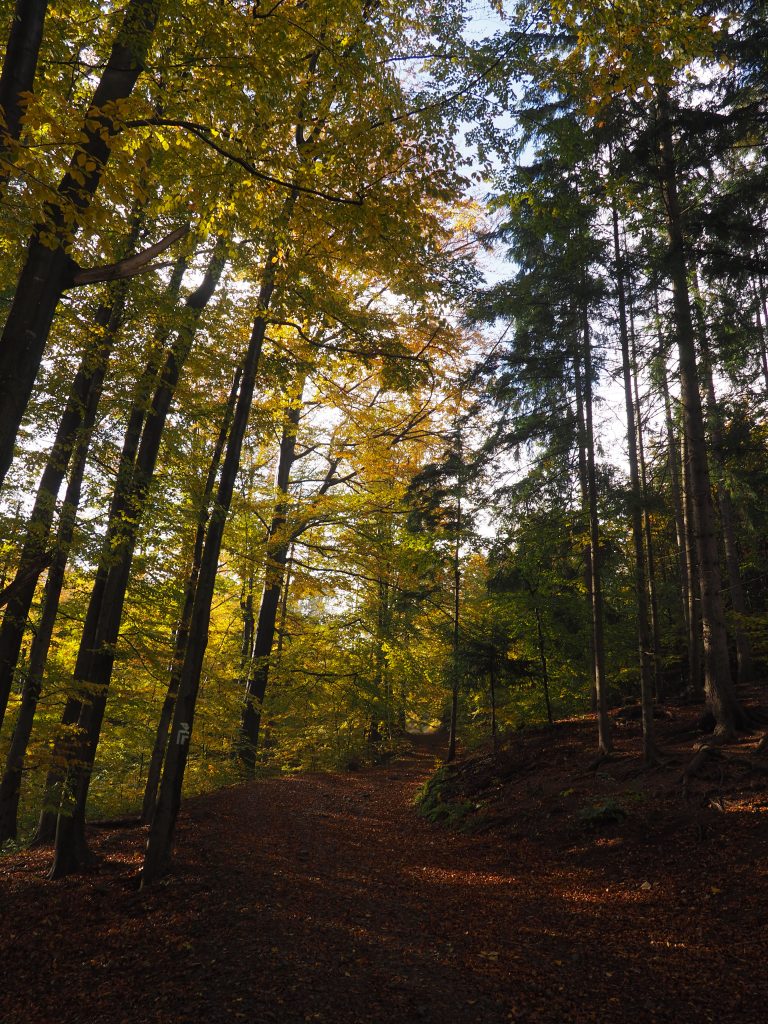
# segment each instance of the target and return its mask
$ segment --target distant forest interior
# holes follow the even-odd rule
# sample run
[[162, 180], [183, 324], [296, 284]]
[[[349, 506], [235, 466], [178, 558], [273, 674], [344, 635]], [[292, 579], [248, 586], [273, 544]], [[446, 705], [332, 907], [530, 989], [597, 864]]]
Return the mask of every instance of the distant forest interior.
[[[79, 873], [95, 862], [93, 821], [143, 827], [135, 883], [147, 887], [173, 870], [181, 799], [276, 776], [303, 795], [302, 772], [383, 772], [427, 743], [445, 778], [472, 751], [505, 758], [535, 734], [542, 765], [569, 724], [583, 737], [582, 767], [611, 765], [628, 727], [637, 772], [668, 771], [671, 745], [685, 786], [713, 764], [766, 775], [768, 632], [768, 11], [765, 0], [549, 0], [108, 0], [4, 0], [0, 6], [0, 325], [0, 848], [12, 858], [39, 846], [51, 880]], [[684, 707], [694, 724], [683, 745], [668, 723]]]

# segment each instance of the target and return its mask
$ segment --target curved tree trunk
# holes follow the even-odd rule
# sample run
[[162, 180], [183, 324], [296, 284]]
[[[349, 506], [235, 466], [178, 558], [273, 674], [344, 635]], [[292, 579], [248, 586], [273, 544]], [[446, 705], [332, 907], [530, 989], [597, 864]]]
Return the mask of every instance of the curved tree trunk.
[[[100, 399], [105, 373], [122, 321], [128, 293], [128, 282], [124, 280], [109, 285], [110, 301], [98, 307], [94, 319], [94, 343], [86, 349], [79, 365], [48, 461], [41, 477], [14, 583], [15, 589], [0, 628], [0, 727], [2, 723], [28, 617], [37, 584], [37, 575], [29, 571], [43, 555], [47, 546], [59, 490], [67, 473], [71, 455], [83, 428], [85, 412], [94, 398], [97, 404]], [[133, 252], [144, 222], [140, 206], [134, 213], [130, 232], [124, 247], [125, 252]]]
[[0, 486], [11, 464], [17, 431], [29, 401], [59, 300], [72, 281], [74, 265], [67, 251], [98, 189], [118, 127], [105, 111], [130, 95], [143, 68], [159, 14], [160, 0], [129, 0], [121, 26], [82, 127], [83, 138], [56, 193], [56, 198], [46, 205], [43, 219], [31, 237], [14, 296], [0, 340]]

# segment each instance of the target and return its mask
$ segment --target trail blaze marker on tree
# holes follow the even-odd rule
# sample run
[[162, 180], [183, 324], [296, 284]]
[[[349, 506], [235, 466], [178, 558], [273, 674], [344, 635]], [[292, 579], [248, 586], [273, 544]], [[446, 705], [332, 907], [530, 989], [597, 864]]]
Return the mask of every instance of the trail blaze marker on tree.
[[177, 734], [177, 745], [183, 745], [189, 741], [190, 733], [190, 728], [189, 724], [185, 722], [180, 725]]

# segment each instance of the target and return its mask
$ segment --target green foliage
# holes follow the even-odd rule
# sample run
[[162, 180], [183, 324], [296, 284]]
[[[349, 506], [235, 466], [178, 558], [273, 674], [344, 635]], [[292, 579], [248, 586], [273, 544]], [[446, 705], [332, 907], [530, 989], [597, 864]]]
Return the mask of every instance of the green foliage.
[[414, 803], [420, 814], [433, 823], [438, 823], [447, 827], [461, 830], [470, 824], [467, 820], [478, 808], [470, 801], [453, 799], [454, 789], [451, 783], [451, 772], [449, 766], [444, 766], [430, 776], [414, 797]]
[[590, 805], [581, 809], [577, 815], [579, 823], [584, 830], [590, 832], [597, 832], [616, 824], [623, 822], [628, 816], [627, 812], [621, 804], [612, 798], [607, 799]]

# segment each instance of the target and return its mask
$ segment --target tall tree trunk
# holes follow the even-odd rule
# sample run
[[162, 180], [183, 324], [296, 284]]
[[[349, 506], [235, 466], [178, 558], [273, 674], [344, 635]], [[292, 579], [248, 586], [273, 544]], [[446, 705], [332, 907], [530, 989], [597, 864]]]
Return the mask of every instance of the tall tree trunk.
[[690, 685], [690, 694], [696, 701], [704, 698], [704, 659], [701, 602], [701, 592], [693, 520], [693, 511], [690, 480], [690, 465], [688, 455], [688, 442], [683, 430], [681, 438], [681, 451], [683, 495], [683, 507], [685, 538], [685, 554], [690, 584], [688, 600]]
[[[581, 382], [581, 374], [578, 357], [575, 357], [574, 364], [576, 407], [576, 421], [578, 444], [578, 473], [582, 515], [587, 525], [589, 518], [589, 492], [587, 475], [586, 436], [583, 403], [583, 390]], [[598, 709], [592, 615], [593, 602], [592, 591], [592, 558], [591, 545], [588, 538], [584, 544], [583, 557], [583, 579], [589, 625], [587, 632], [588, 661], [590, 674], [590, 706], [595, 715]]]
[[549, 688], [549, 680], [543, 629], [540, 610], [534, 597], [534, 610], [537, 628], [537, 639], [541, 669], [542, 677], [542, 684], [548, 723], [554, 726], [554, 721], [552, 712]]
[[446, 761], [450, 763], [455, 759], [457, 746], [458, 715], [459, 673], [460, 609], [461, 583], [460, 546], [461, 531], [463, 527], [462, 520], [461, 493], [459, 484], [457, 499], [457, 512], [456, 533], [453, 556], [453, 615], [452, 638], [451, 704], [450, 717], [449, 744]]
[[181, 671], [188, 641], [193, 607], [211, 503], [222, 455], [230, 427], [241, 378], [241, 369], [235, 373], [218, 436], [213, 451], [198, 512], [190, 571], [186, 583], [179, 624], [175, 635], [169, 683], [159, 719], [149, 765], [142, 807], [142, 820], [146, 825], [150, 822], [156, 806], [157, 791], [168, 741], [169, 729], [177, 695]]
[[280, 619], [277, 636], [276, 657], [276, 661], [280, 659], [285, 640], [288, 609], [288, 601], [292, 579], [292, 571], [294, 552], [294, 540], [292, 539], [289, 546], [285, 569], [281, 600]]
[[612, 215], [615, 269], [619, 314], [619, 329], [622, 358], [629, 468], [630, 472], [632, 532], [635, 558], [635, 588], [637, 611], [641, 707], [643, 742], [643, 760], [647, 765], [656, 761], [652, 694], [653, 684], [651, 641], [648, 614], [644, 535], [642, 522], [643, 498], [641, 491], [633, 387], [633, 362], [630, 355], [630, 343], [627, 317], [624, 258], [621, 250], [618, 211], [613, 203]]
[[[259, 294], [259, 313], [254, 322], [244, 363], [241, 387], [224, 458], [220, 480], [207, 531], [192, 615], [189, 640], [182, 669], [171, 731], [171, 739], [166, 756], [156, 809], [152, 820], [142, 873], [142, 885], [150, 884], [165, 871], [169, 863], [176, 820], [178, 813], [204, 655], [207, 644], [212, 601], [224, 528], [230, 505], [252, 402], [261, 351], [267, 327], [267, 315], [276, 285], [277, 249], [272, 247], [263, 269]], [[281, 231], [287, 232], [298, 194], [293, 190], [283, 207]]]
[[[63, 587], [66, 566], [73, 537], [92, 432], [100, 396], [100, 389], [92, 392], [84, 412], [82, 428], [75, 454], [59, 523], [53, 560], [49, 569], [44, 591], [40, 620], [31, 645], [29, 664], [22, 692], [21, 705], [6, 760], [4, 774], [0, 783], [0, 843], [9, 838], [15, 838], [17, 833], [17, 820], [24, 761], [30, 738]], [[52, 830], [48, 841], [55, 836]]]
[[[664, 402], [668, 460], [671, 481], [672, 501], [679, 566], [683, 620], [685, 625], [688, 654], [688, 692], [696, 697], [703, 694], [699, 592], [687, 498], [688, 489], [685, 483], [685, 472], [684, 437], [679, 446], [675, 436], [664, 349], [660, 338], [660, 373], [659, 380]], [[678, 452], [683, 456], [680, 460]]]
[[96, 310], [94, 339], [82, 357], [52, 449], [41, 477], [20, 557], [15, 580], [20, 585], [9, 602], [0, 629], [0, 726], [4, 717], [29, 613], [37, 586], [39, 572], [34, 572], [36, 564], [44, 569], [51, 527], [54, 519], [57, 497], [79, 438], [85, 428], [85, 412], [100, 398], [107, 365], [122, 320], [127, 292], [126, 281], [111, 287], [111, 301]]
[[494, 755], [497, 753], [498, 747], [497, 713], [496, 702], [496, 679], [495, 656], [495, 649], [494, 649], [489, 670], [489, 690], [491, 709], [491, 721], [492, 747]]
[[10, 167], [14, 160], [13, 144], [20, 138], [24, 104], [22, 98], [23, 94], [32, 92], [42, 38], [48, 0], [16, 0], [0, 81], [0, 124], [4, 119], [5, 127], [0, 129], [0, 192], [10, 176]]
[[715, 478], [731, 604], [735, 619], [733, 630], [737, 654], [737, 679], [741, 684], [750, 682], [753, 676], [753, 664], [751, 644], [744, 625], [747, 615], [746, 601], [742, 581], [736, 534], [736, 515], [725, 471], [722, 420], [714, 385], [711, 351], [702, 309], [698, 281], [694, 293], [707, 417], [710, 439], [710, 460]]
[[181, 372], [191, 349], [201, 316], [216, 287], [224, 265], [224, 240], [218, 239], [204, 279], [186, 301], [187, 316], [167, 354], [144, 426], [133, 472], [112, 502], [117, 515], [109, 522], [101, 566], [108, 567], [101, 586], [94, 586], [75, 666], [74, 678], [88, 699], [82, 702], [78, 723], [81, 737], [76, 757], [69, 767], [66, 799], [71, 800], [71, 806], [63, 805], [57, 823], [56, 850], [50, 877], [56, 878], [78, 869], [87, 857], [85, 846], [85, 810], [93, 765], [100, 736], [136, 539], [152, 481], [166, 420]]
[[129, 0], [121, 26], [81, 130], [83, 138], [57, 191], [55, 199], [46, 204], [43, 219], [33, 233], [0, 341], [0, 486], [12, 461], [17, 430], [29, 401], [59, 300], [66, 288], [71, 286], [74, 264], [67, 251], [98, 189], [118, 127], [109, 112], [114, 104], [130, 95], [143, 68], [158, 18], [161, 0]]
[[583, 310], [582, 339], [583, 381], [577, 370], [577, 390], [582, 390], [583, 422], [583, 445], [585, 454], [590, 553], [591, 610], [594, 680], [596, 699], [596, 714], [598, 726], [598, 752], [601, 756], [609, 754], [612, 749], [612, 743], [608, 705], [607, 682], [605, 669], [604, 618], [600, 556], [600, 535], [593, 421], [592, 347], [587, 307]]
[[768, 331], [768, 293], [763, 276], [758, 273], [756, 293], [756, 321], [758, 329], [761, 368], [763, 376], [764, 390], [768, 396], [768, 351], [767, 347]]
[[251, 773], [254, 769], [261, 717], [261, 709], [268, 683], [270, 657], [274, 641], [280, 598], [291, 539], [286, 530], [288, 511], [288, 490], [291, 471], [296, 458], [297, 434], [301, 411], [301, 393], [285, 414], [281, 438], [276, 480], [277, 498], [267, 537], [264, 584], [259, 606], [255, 638], [250, 657], [237, 748], [242, 765]]
[[[142, 433], [153, 389], [156, 385], [164, 348], [172, 332], [168, 325], [164, 324], [155, 331], [148, 346], [145, 365], [136, 385], [123, 439], [116, 480], [107, 518], [108, 524], [118, 520], [124, 511], [125, 496], [130, 486]], [[53, 748], [52, 761], [44, 787], [43, 805], [33, 845], [46, 845], [54, 841], [67, 764], [78, 755], [73, 735], [83, 708], [83, 702], [78, 694], [74, 693], [67, 699]], [[91, 592], [83, 633], [92, 643], [107, 579], [109, 559], [103, 558], [99, 563]], [[187, 268], [187, 258], [182, 256], [176, 260], [164, 293], [165, 303], [175, 303], [179, 295], [183, 278]]]
[[707, 704], [715, 718], [717, 736], [727, 737], [749, 724], [734, 692], [729, 661], [725, 619], [721, 595], [721, 583], [716, 528], [710, 481], [706, 437], [699, 387], [695, 340], [688, 284], [686, 250], [678, 191], [677, 171], [669, 112], [669, 97], [662, 94], [659, 104], [660, 174], [667, 216], [668, 250], [667, 265], [672, 284], [674, 313], [680, 366], [681, 397], [687, 446], [688, 472], [701, 597], [701, 609], [704, 655], [704, 681]]
[[[653, 657], [654, 695], [657, 701], [664, 701], [664, 688], [662, 666], [661, 630], [657, 590], [657, 581], [654, 543], [648, 504], [648, 481], [645, 455], [644, 428], [639, 389], [638, 352], [634, 313], [634, 289], [631, 271], [627, 275], [627, 300], [629, 319], [629, 331], [633, 394], [636, 413], [637, 446], [640, 476], [640, 486], [643, 515], [642, 515], [648, 576], [648, 594], [650, 602]], [[625, 255], [627, 250], [625, 233], [623, 248]]]

